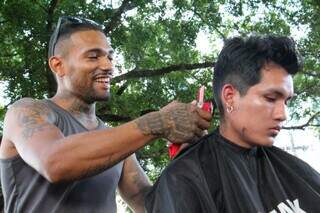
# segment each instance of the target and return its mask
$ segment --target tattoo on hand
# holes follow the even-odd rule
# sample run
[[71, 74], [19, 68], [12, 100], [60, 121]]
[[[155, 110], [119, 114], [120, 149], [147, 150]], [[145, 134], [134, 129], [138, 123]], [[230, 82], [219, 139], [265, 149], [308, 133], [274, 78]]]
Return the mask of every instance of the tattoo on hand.
[[165, 138], [171, 141], [180, 142], [188, 141], [193, 138], [197, 129], [197, 114], [196, 109], [192, 108], [190, 104], [177, 103], [176, 106], [162, 111], [149, 113], [135, 120], [138, 127], [145, 135], [154, 135]]

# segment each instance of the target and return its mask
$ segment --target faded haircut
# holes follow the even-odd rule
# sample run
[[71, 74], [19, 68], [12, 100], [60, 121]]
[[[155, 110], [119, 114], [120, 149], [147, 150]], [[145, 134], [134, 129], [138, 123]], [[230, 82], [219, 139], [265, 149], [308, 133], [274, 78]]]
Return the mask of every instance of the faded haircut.
[[255, 35], [247, 38], [237, 37], [231, 38], [226, 41], [222, 50], [219, 55], [214, 68], [213, 87], [214, 98], [222, 119], [224, 116], [224, 110], [221, 98], [221, 92], [224, 85], [229, 84], [233, 85], [239, 92], [241, 96], [245, 95], [249, 88], [260, 82], [262, 69], [267, 63], [275, 63], [285, 69], [289, 74], [294, 75], [302, 68], [302, 59], [296, 48], [295, 43], [292, 38], [281, 36], [270, 35], [264, 36], [259, 36]]

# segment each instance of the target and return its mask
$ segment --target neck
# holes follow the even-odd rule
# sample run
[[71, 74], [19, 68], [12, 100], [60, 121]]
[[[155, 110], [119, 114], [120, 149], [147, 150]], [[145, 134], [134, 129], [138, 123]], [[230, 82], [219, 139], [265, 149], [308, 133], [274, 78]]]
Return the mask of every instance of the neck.
[[96, 119], [95, 110], [95, 103], [87, 103], [82, 99], [78, 97], [71, 95], [66, 94], [64, 95], [58, 93], [53, 97], [52, 96], [51, 100], [64, 109], [68, 111], [74, 115], [78, 117], [83, 117]]
[[231, 142], [240, 146], [244, 148], [248, 148], [248, 149], [252, 148], [252, 146], [244, 141], [240, 140], [238, 134], [244, 134], [242, 133], [237, 133], [228, 122], [224, 121], [220, 121], [219, 133], [225, 138], [229, 140]]

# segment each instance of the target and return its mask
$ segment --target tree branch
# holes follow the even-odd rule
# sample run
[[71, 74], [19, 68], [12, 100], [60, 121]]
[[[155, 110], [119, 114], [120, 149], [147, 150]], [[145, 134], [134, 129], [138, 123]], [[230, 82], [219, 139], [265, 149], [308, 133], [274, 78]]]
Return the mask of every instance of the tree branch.
[[8, 54], [10, 53], [6, 54], [0, 55], [0, 58], [4, 58], [13, 57], [18, 55], [20, 54], [16, 53]]
[[[209, 25], [209, 27], [211, 27], [220, 35], [224, 42], [226, 39], [227, 39], [225, 35], [219, 30], [217, 25], [216, 24], [214, 25]], [[199, 13], [194, 9], [193, 11], [195, 15], [196, 15], [200, 18], [202, 22], [207, 23], [201, 14]]]
[[[54, 12], [59, 2], [59, 0], [52, 0], [49, 5], [49, 7], [47, 11], [48, 15], [46, 29], [48, 36], [52, 30], [53, 22], [53, 18]], [[47, 63], [46, 70], [46, 79], [48, 83], [48, 94], [49, 96], [53, 96], [55, 92], [57, 87], [56, 82], [52, 73]], [[46, 44], [46, 48], [48, 51], [48, 41]], [[49, 40], [49, 35], [48, 38], [47, 40]]]
[[311, 71], [312, 72], [303, 71], [302, 74], [313, 77], [319, 78], [320, 77], [320, 73], [316, 73]]
[[10, 21], [3, 20], [5, 21], [0, 21], [0, 25], [8, 23]]
[[51, 16], [52, 18], [55, 9], [56, 9], [57, 6], [59, 2], [59, 0], [51, 0], [50, 5], [49, 3], [49, 7], [47, 11], [49, 16]]
[[136, 5], [131, 2], [129, 1], [131, 0], [124, 0], [121, 5], [116, 11], [113, 15], [110, 20], [106, 26], [105, 30], [103, 31], [107, 34], [111, 32], [111, 31], [115, 29], [120, 22], [122, 14], [136, 7]]
[[[135, 118], [127, 116], [118, 115], [112, 114], [103, 114], [103, 109], [99, 109], [97, 116], [102, 120], [106, 122], [128, 122], [134, 120]], [[155, 109], [145, 109], [147, 110], [140, 111], [139, 115], [142, 116], [145, 114], [155, 111], [157, 110]]]
[[310, 126], [316, 127], [320, 127], [320, 124], [311, 124], [312, 121], [318, 117], [316, 116], [319, 116], [320, 115], [320, 111], [318, 112], [317, 112], [309, 118], [309, 120], [304, 124], [295, 126], [285, 127], [281, 128], [284, 129], [288, 130], [297, 129], [303, 130], [307, 127], [312, 127]]
[[133, 70], [119, 76], [115, 77], [112, 81], [114, 83], [129, 79], [145, 77], [152, 77], [161, 75], [176, 71], [184, 71], [197, 69], [201, 69], [205, 68], [214, 67], [215, 63], [216, 62], [203, 62], [205, 63], [185, 64], [180, 64], [172, 65], [165, 67], [157, 69], [147, 69], [143, 70], [133, 69]]
[[117, 97], [118, 96], [122, 95], [124, 91], [128, 88], [129, 84], [127, 83], [124, 84], [120, 87], [116, 93]]
[[38, 1], [35, 1], [35, 3], [47, 13], [48, 13], [48, 11], [46, 7]]
[[296, 95], [298, 96], [304, 93], [309, 93], [309, 96], [313, 94], [311, 93], [310, 95], [310, 91], [315, 90], [313, 91], [318, 91], [318, 86], [316, 84], [313, 84], [306, 86], [303, 88], [299, 90], [297, 89], [295, 92]]
[[47, 27], [47, 32], [50, 32], [52, 29], [53, 17], [54, 11], [56, 8], [59, 2], [59, 0], [52, 0], [49, 5], [49, 7], [47, 11], [48, 15], [47, 22], [48, 20], [47, 24], [46, 29]]

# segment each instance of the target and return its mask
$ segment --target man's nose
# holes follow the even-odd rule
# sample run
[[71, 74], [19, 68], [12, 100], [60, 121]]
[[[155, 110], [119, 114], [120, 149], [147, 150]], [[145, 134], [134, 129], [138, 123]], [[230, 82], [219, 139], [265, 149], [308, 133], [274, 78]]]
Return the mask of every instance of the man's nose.
[[102, 70], [109, 71], [113, 70], [113, 64], [111, 60], [110, 61], [109, 57], [105, 56], [107, 57], [100, 57], [99, 64], [100, 69]]
[[275, 108], [273, 114], [274, 119], [281, 121], [285, 121], [287, 118], [287, 107], [285, 103], [278, 103]]

